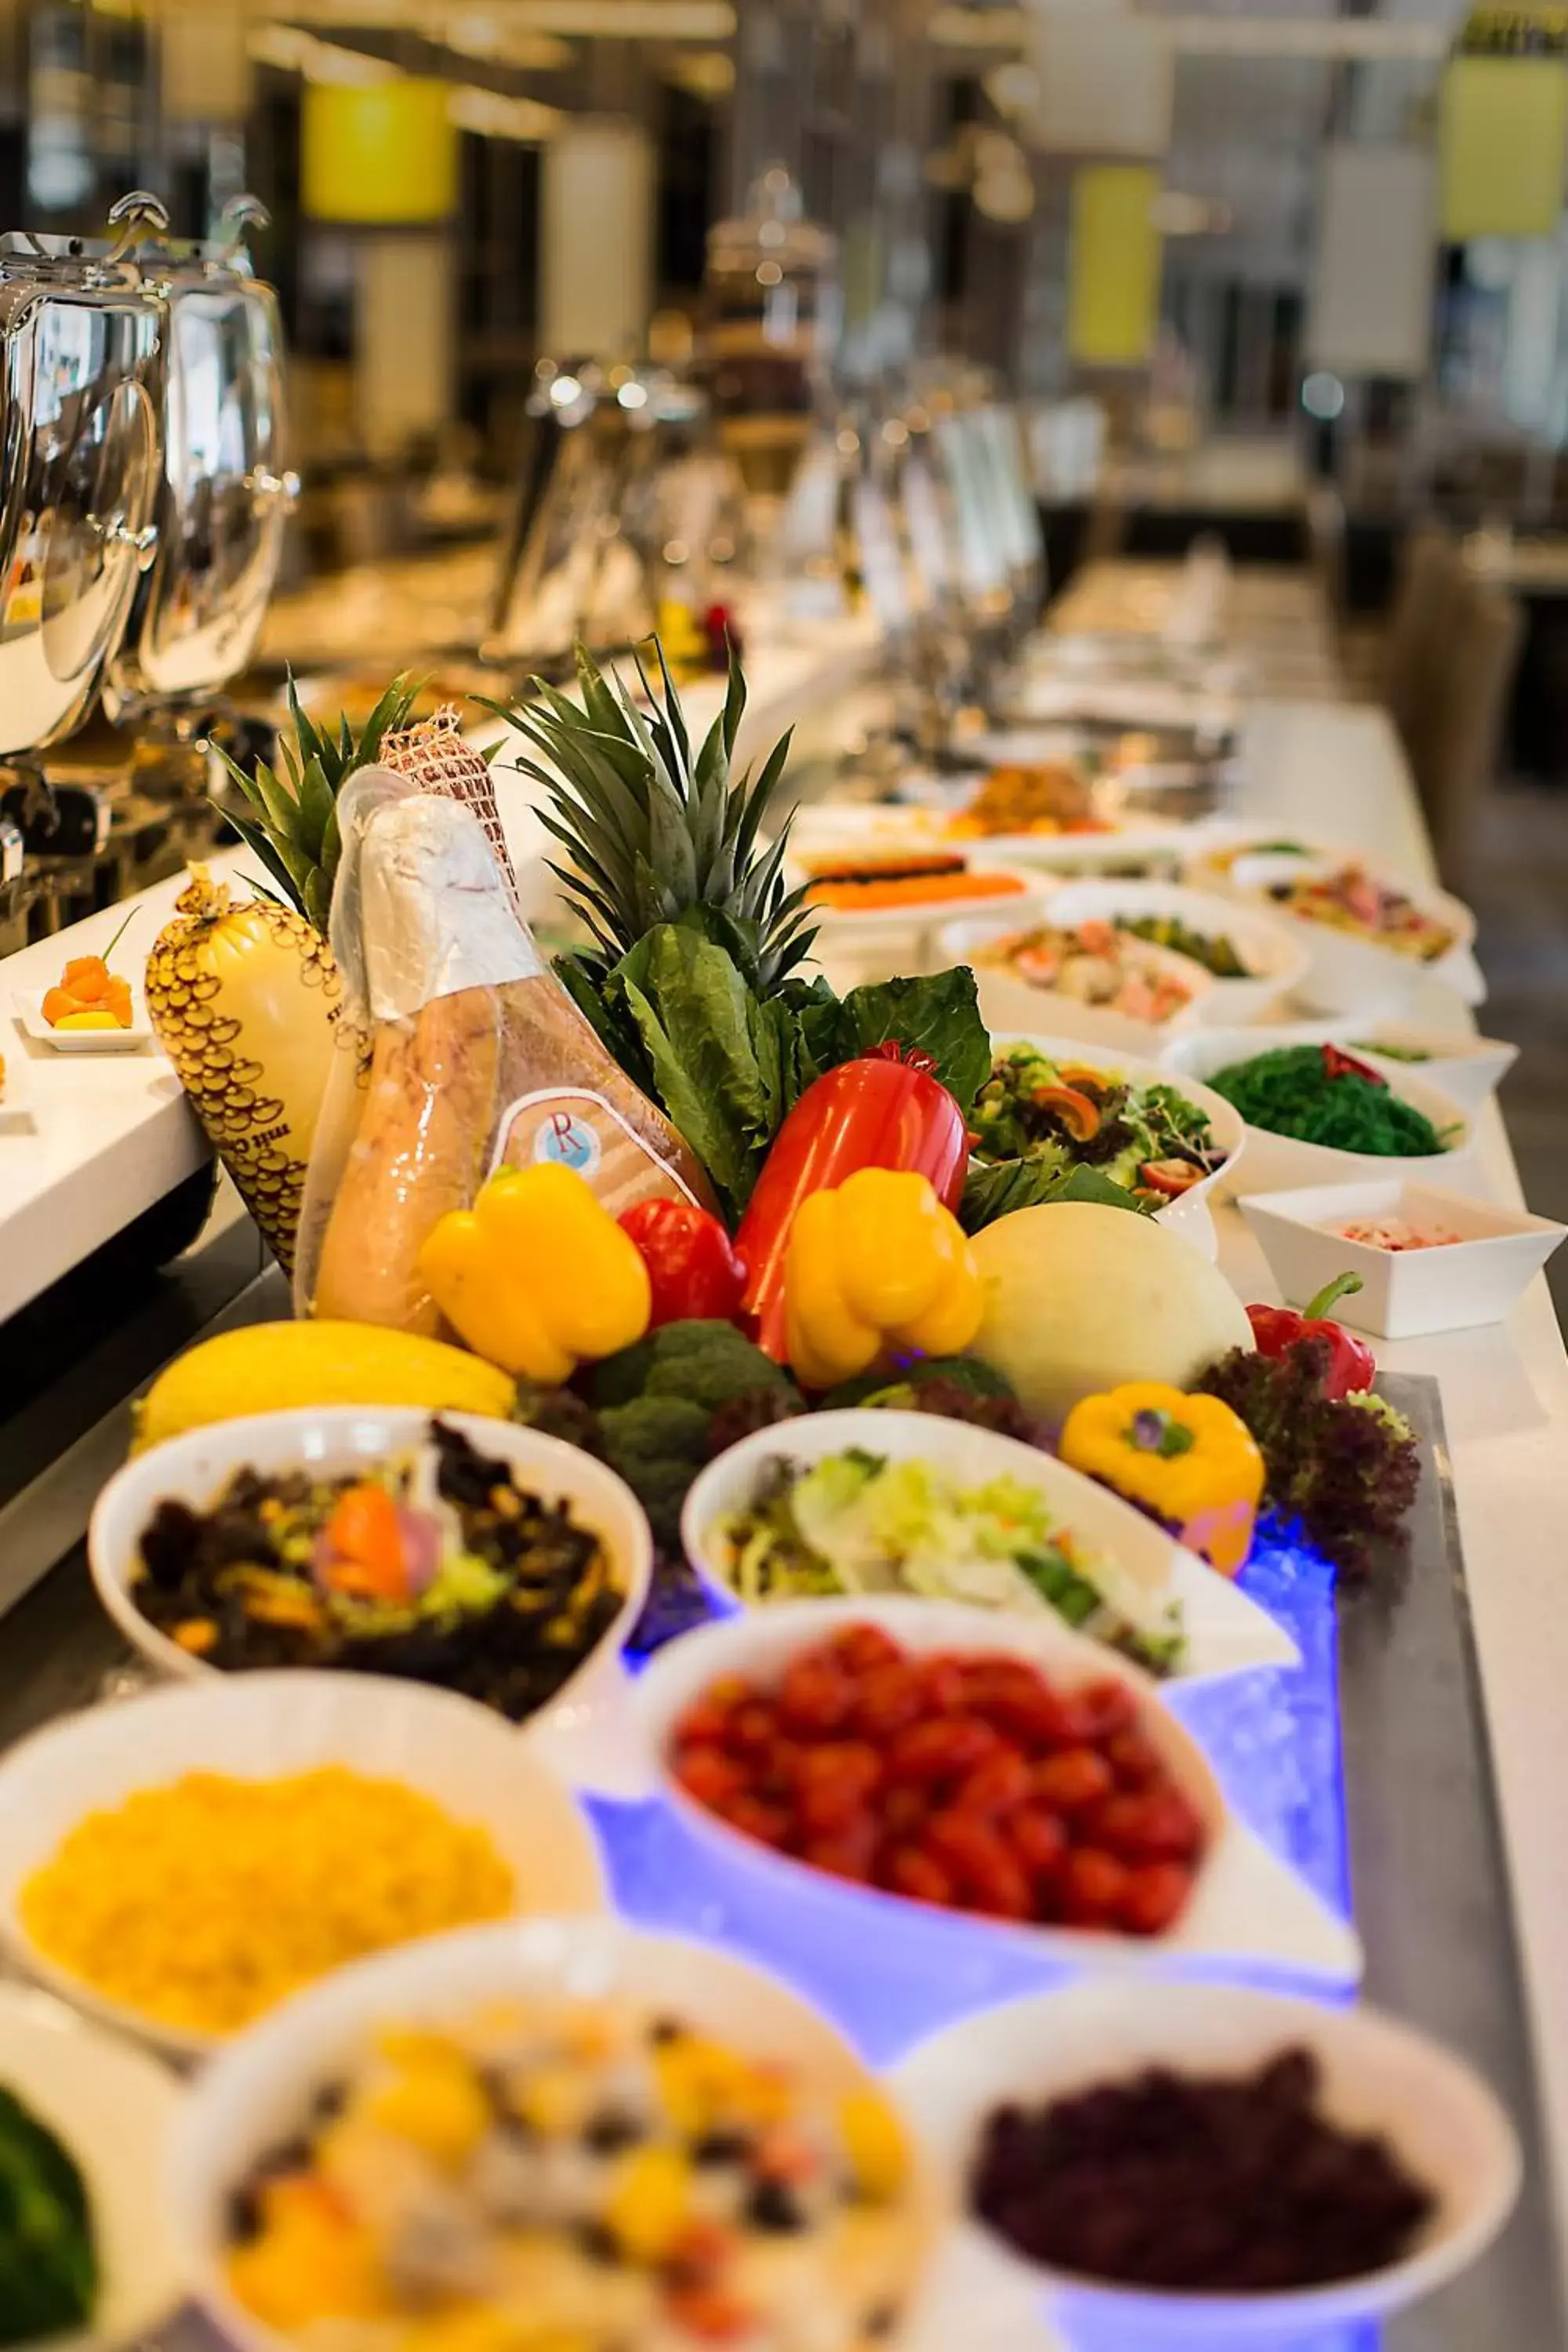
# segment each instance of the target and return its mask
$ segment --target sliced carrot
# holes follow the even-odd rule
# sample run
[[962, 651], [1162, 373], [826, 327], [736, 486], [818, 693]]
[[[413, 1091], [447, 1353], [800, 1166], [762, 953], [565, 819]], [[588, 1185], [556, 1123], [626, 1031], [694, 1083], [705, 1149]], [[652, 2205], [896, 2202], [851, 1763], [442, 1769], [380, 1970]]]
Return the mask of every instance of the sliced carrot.
[[1089, 1096], [1067, 1086], [1048, 1086], [1036, 1089], [1032, 1098], [1036, 1108], [1054, 1113], [1073, 1138], [1079, 1142], [1089, 1141], [1098, 1132], [1102, 1121], [1101, 1109]]
[[407, 1591], [407, 1568], [404, 1533], [396, 1505], [387, 1490], [371, 1481], [351, 1487], [339, 1500], [323, 1531], [332, 1563], [327, 1572], [329, 1582], [367, 1597], [403, 1598]]
[[111, 977], [103, 960], [96, 955], [68, 960], [64, 969], [60, 984], [84, 1003], [96, 1003], [102, 997]]
[[65, 986], [56, 986], [47, 991], [42, 1001], [42, 1016], [47, 1024], [55, 1025], [64, 1015], [83, 1009], [79, 1000]]

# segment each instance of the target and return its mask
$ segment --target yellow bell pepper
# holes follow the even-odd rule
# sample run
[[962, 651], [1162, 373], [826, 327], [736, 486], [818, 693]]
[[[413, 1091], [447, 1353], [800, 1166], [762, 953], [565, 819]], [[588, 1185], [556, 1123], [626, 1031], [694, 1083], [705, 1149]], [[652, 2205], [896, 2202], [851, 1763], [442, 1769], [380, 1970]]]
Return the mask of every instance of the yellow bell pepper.
[[1264, 1460], [1249, 1431], [1232, 1409], [1219, 1399], [1153, 1382], [1134, 1382], [1081, 1400], [1068, 1414], [1058, 1447], [1062, 1461], [1100, 1481], [1168, 1526], [1181, 1541], [1225, 1575], [1235, 1576], [1247, 1560], [1265, 1478]]
[[444, 1214], [426, 1238], [419, 1254], [419, 1273], [444, 1317], [469, 1349], [515, 1377], [554, 1387], [569, 1379], [582, 1361], [603, 1358], [639, 1339], [647, 1329], [651, 1310], [650, 1277], [641, 1255], [583, 1177], [562, 1165], [499, 1170], [483, 1187], [472, 1210]]
[[979, 1276], [966, 1236], [925, 1176], [913, 1172], [865, 1167], [839, 1186], [809, 1194], [796, 1211], [784, 1258], [786, 1359], [806, 1389], [826, 1389], [865, 1371], [888, 1347], [943, 1355], [965, 1349], [980, 1327], [983, 1304]]

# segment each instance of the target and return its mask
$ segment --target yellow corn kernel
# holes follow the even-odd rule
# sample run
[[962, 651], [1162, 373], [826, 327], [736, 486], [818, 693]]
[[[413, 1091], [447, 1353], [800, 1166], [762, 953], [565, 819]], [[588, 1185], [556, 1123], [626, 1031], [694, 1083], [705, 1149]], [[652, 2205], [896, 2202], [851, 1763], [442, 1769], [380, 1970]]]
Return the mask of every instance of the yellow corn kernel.
[[565, 2064], [538, 2068], [515, 2087], [512, 2103], [519, 2118], [546, 2137], [565, 2137], [576, 2131], [585, 2120], [594, 2096], [593, 2086], [579, 2068]]
[[270, 2326], [290, 2333], [321, 2317], [374, 2317], [385, 2308], [373, 2239], [318, 2182], [301, 2179], [275, 2182], [263, 2195], [263, 2230], [254, 2241], [234, 2251], [229, 2261], [229, 2282], [237, 2299]]
[[879, 2094], [867, 2088], [847, 2093], [841, 2105], [839, 2119], [847, 2153], [859, 2190], [868, 2197], [883, 2200], [895, 2195], [903, 2184], [908, 2169], [908, 2152], [903, 2129], [894, 2111]]
[[623, 2158], [605, 2208], [604, 2221], [628, 2258], [651, 2265], [665, 2259], [687, 2226], [690, 2206], [690, 2167], [674, 2147], [648, 2144]]
[[387, 2131], [410, 2141], [437, 2163], [454, 2168], [470, 2154], [490, 2124], [490, 2106], [482, 2087], [468, 2063], [456, 2056], [443, 2060], [425, 2059], [413, 2065], [375, 2094], [367, 2107], [372, 2119]]

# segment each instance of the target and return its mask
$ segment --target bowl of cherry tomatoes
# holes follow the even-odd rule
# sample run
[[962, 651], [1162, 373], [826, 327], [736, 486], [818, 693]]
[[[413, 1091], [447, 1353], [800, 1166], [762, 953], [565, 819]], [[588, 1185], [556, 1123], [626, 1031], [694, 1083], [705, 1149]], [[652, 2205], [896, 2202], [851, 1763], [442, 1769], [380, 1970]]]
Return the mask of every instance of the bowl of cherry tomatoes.
[[1000, 1937], [1061, 1962], [1121, 1968], [1235, 1958], [1338, 1985], [1357, 1981], [1362, 1956], [1354, 1932], [1234, 1814], [1200, 1748], [1142, 1672], [1051, 1618], [1017, 1619], [916, 1597], [805, 1601], [705, 1626], [666, 1646], [643, 1672], [635, 1696], [637, 1735], [651, 1776], [710, 1858], [817, 1908], [823, 1934], [855, 1932], [845, 1907], [898, 1935]]

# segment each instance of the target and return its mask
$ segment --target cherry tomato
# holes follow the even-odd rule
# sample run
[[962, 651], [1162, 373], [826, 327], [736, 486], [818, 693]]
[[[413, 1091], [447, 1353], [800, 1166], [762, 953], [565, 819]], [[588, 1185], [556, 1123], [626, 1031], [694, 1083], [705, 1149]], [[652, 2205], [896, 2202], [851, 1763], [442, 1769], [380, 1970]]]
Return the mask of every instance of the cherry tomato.
[[1199, 1818], [1184, 1796], [1173, 1787], [1152, 1787], [1142, 1791], [1113, 1793], [1095, 1807], [1086, 1822], [1086, 1832], [1097, 1843], [1131, 1863], [1190, 1860], [1196, 1853], [1203, 1838]]
[[1037, 1882], [1056, 1880], [1069, 1851], [1068, 1834], [1058, 1815], [1040, 1806], [1027, 1806], [1012, 1814], [1005, 1831], [1014, 1853]]
[[889, 1853], [884, 1874], [889, 1886], [910, 1898], [952, 1908], [956, 1899], [952, 1877], [935, 1856], [918, 1844], [897, 1846]]
[[855, 1694], [853, 1723], [864, 1738], [882, 1742], [917, 1718], [922, 1709], [921, 1687], [912, 1669], [902, 1661], [873, 1666], [861, 1676]]
[[1114, 1784], [1110, 1767], [1095, 1748], [1080, 1746], [1059, 1751], [1034, 1765], [1031, 1775], [1032, 1792], [1038, 1802], [1070, 1816], [1087, 1811], [1109, 1795]]
[[877, 1853], [878, 1839], [876, 1824], [864, 1817], [837, 1827], [830, 1832], [807, 1835], [796, 1849], [800, 1859], [815, 1867], [837, 1876], [862, 1884], [871, 1879]]
[[874, 1749], [862, 1744], [844, 1742], [827, 1744], [806, 1752], [795, 1776], [795, 1801], [796, 1816], [803, 1828], [814, 1833], [829, 1833], [865, 1815], [868, 1800], [882, 1780], [882, 1761]]
[[1064, 1702], [1032, 1668], [1021, 1661], [1001, 1658], [974, 1660], [966, 1676], [966, 1702], [969, 1708], [1004, 1734], [1045, 1748], [1065, 1744], [1069, 1723]]
[[1031, 1788], [1031, 1767], [1020, 1751], [1012, 1746], [1004, 1746], [995, 1750], [963, 1779], [952, 1801], [960, 1810], [991, 1817], [1010, 1811], [1028, 1797]]
[[886, 1764], [889, 1780], [930, 1782], [962, 1777], [981, 1762], [998, 1746], [997, 1736], [987, 1727], [971, 1718], [953, 1717], [917, 1722], [897, 1736], [888, 1748]]
[[836, 1635], [826, 1646], [826, 1654], [842, 1665], [846, 1671], [858, 1676], [878, 1669], [904, 1664], [903, 1654], [897, 1643], [879, 1627], [870, 1623], [858, 1623]]
[[784, 1673], [778, 1693], [778, 1717], [790, 1730], [803, 1734], [822, 1734], [838, 1730], [848, 1722], [854, 1705], [854, 1686], [836, 1664], [819, 1653], [808, 1653], [792, 1661]]
[[914, 1667], [923, 1711], [930, 1716], [956, 1714], [966, 1706], [966, 1676], [968, 1663], [963, 1657], [934, 1652], [916, 1660]]
[[973, 1906], [998, 1916], [1026, 1919], [1034, 1911], [1032, 1889], [1025, 1869], [993, 1826], [977, 1816], [948, 1809], [933, 1814], [924, 1832], [924, 1847], [951, 1870], [960, 1890]]
[[1179, 1861], [1151, 1862], [1130, 1872], [1114, 1913], [1117, 1923], [1131, 1935], [1156, 1936], [1171, 1926], [1186, 1904], [1193, 1880], [1190, 1871]]
[[719, 1698], [716, 1687], [703, 1694], [686, 1712], [679, 1723], [677, 1735], [679, 1741], [706, 1741], [722, 1745], [727, 1739], [731, 1711], [730, 1706]]
[[712, 1810], [733, 1829], [767, 1845], [778, 1847], [784, 1843], [788, 1825], [784, 1810], [746, 1789], [713, 1804]]
[[1127, 1685], [1107, 1678], [1085, 1685], [1070, 1694], [1064, 1703], [1075, 1739], [1094, 1746], [1134, 1727], [1137, 1717], [1137, 1700]]
[[779, 1738], [780, 1722], [777, 1707], [766, 1700], [755, 1699], [744, 1703], [731, 1713], [726, 1728], [726, 1743], [733, 1753], [760, 1759], [771, 1753]]
[[890, 1838], [900, 1840], [913, 1836], [922, 1828], [931, 1810], [928, 1794], [924, 1787], [910, 1782], [885, 1785], [880, 1794], [879, 1809], [884, 1830]]
[[1084, 1847], [1069, 1853], [1061, 1874], [1060, 1891], [1063, 1916], [1070, 1924], [1087, 1927], [1108, 1928], [1117, 1918], [1125, 1897], [1131, 1874], [1120, 1860], [1098, 1849]]
[[714, 1746], [702, 1744], [684, 1746], [677, 1752], [674, 1769], [677, 1780], [698, 1801], [711, 1808], [738, 1795], [745, 1785], [744, 1769], [740, 1762]]
[[1103, 1751], [1115, 1774], [1119, 1787], [1138, 1789], [1164, 1779], [1166, 1770], [1157, 1751], [1142, 1732], [1134, 1728], [1117, 1733], [1104, 1743]]

